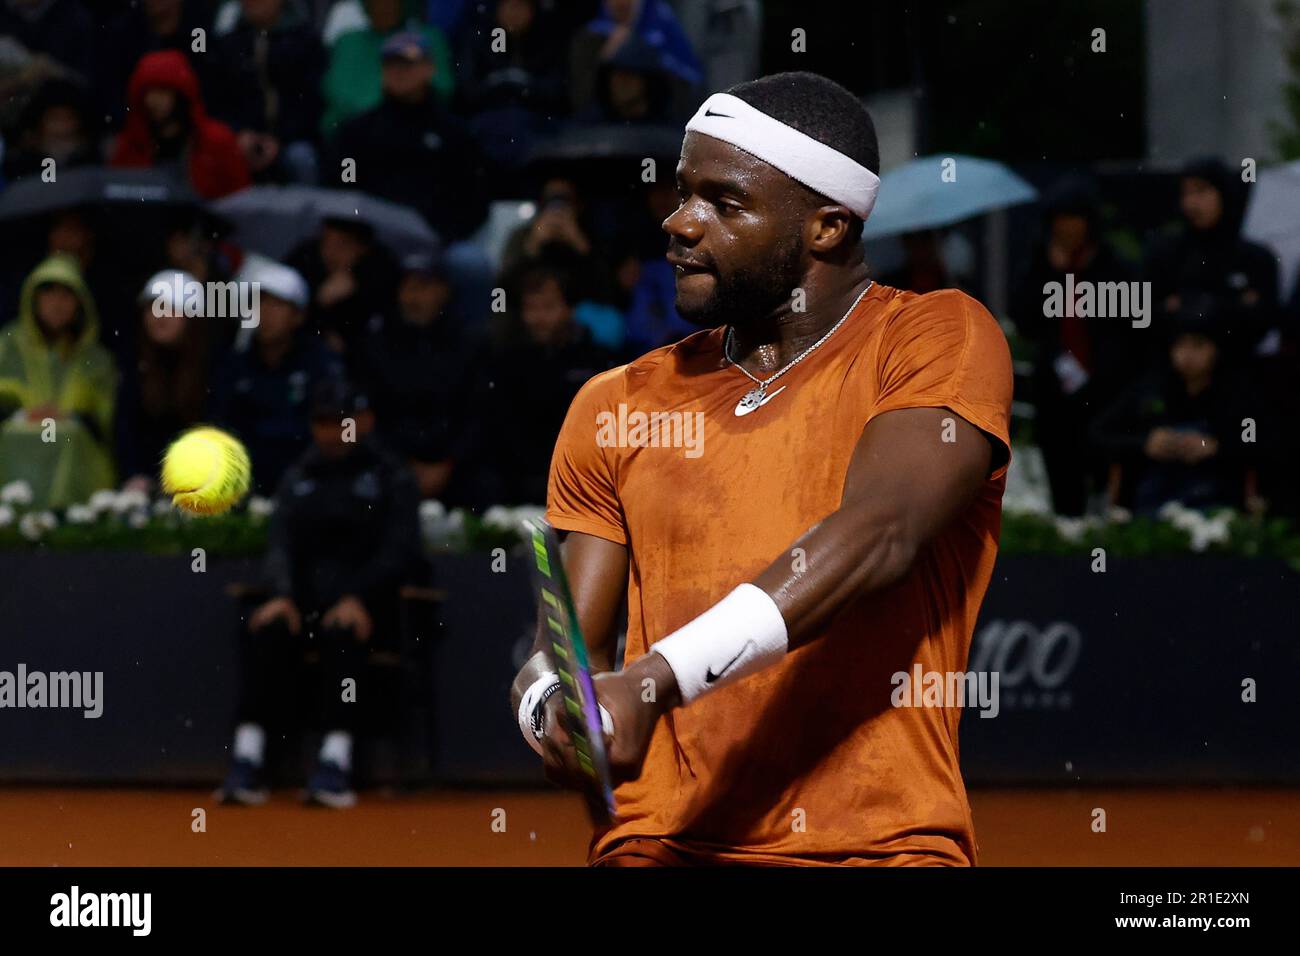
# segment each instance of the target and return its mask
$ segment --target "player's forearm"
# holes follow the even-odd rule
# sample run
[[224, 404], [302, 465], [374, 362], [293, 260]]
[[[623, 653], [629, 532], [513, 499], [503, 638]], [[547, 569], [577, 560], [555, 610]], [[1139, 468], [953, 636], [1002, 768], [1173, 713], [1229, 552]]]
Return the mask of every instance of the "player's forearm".
[[847, 503], [803, 535], [751, 583], [742, 584], [722, 601], [652, 647], [657, 653], [646, 655], [633, 665], [638, 684], [648, 677], [656, 688], [660, 712], [691, 702], [703, 694], [775, 664], [792, 648], [809, 642], [824, 632], [826, 624], [847, 604], [861, 594], [888, 586], [907, 574], [923, 541], [919, 532], [878, 504]]
[[[816, 639], [840, 610], [863, 594], [887, 587], [908, 573], [922, 547], [967, 508], [989, 474], [993, 446], [976, 427], [939, 408], [900, 409], [880, 415], [865, 428], [849, 468], [840, 507], [811, 528], [750, 583], [741, 584], [719, 602], [653, 646], [670, 664], [682, 700], [688, 705], [696, 698], [779, 662], [789, 650]], [[956, 442], [935, 442], [935, 436], [955, 425]]]
[[889, 586], [909, 572], [922, 543], [904, 518], [885, 508], [870, 510], [855, 505], [842, 507], [801, 536], [788, 550], [752, 581], [772, 598], [786, 623], [789, 645], [792, 649], [815, 639], [836, 614], [857, 596]]

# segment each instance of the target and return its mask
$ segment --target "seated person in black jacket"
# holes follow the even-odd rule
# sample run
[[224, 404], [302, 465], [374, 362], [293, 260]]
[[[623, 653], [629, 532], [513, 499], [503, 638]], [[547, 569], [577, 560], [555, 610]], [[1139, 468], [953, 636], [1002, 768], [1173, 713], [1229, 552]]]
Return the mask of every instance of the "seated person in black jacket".
[[479, 483], [473, 476], [484, 431], [481, 410], [487, 399], [484, 347], [473, 332], [465, 328], [451, 300], [452, 290], [442, 261], [432, 252], [414, 252], [404, 257], [394, 313], [371, 321], [353, 362], [356, 378], [373, 402], [378, 418], [378, 433], [393, 451], [406, 459], [416, 477], [421, 497], [437, 499], [450, 506], [486, 506], [497, 502], [477, 500]]
[[1155, 515], [1165, 503], [1176, 501], [1191, 509], [1256, 507], [1246, 483], [1256, 448], [1248, 420], [1258, 420], [1260, 413], [1247, 382], [1224, 361], [1224, 328], [1210, 319], [1182, 317], [1173, 327], [1166, 363], [1136, 383], [1094, 421], [1093, 438], [1114, 462], [1124, 463], [1131, 479], [1133, 509], [1141, 515]]
[[267, 729], [286, 679], [310, 647], [320, 654], [316, 703], [324, 737], [307, 789], [308, 801], [333, 807], [350, 807], [357, 800], [351, 786], [355, 701], [362, 692], [367, 649], [390, 642], [397, 623], [400, 587], [419, 558], [418, 501], [415, 482], [406, 466], [371, 435], [374, 417], [365, 398], [344, 382], [326, 381], [314, 391], [312, 406], [313, 445], [286, 471], [277, 494], [265, 564], [265, 582], [272, 597], [252, 611], [241, 631], [240, 689], [231, 768], [219, 795], [224, 801], [255, 804], [267, 799], [263, 770]]
[[1213, 157], [1194, 160], [1184, 165], [1179, 182], [1181, 230], [1155, 239], [1147, 255], [1146, 269], [1157, 308], [1156, 323], [1166, 316], [1213, 314], [1222, 332], [1220, 347], [1226, 358], [1240, 360], [1253, 356], [1277, 321], [1278, 289], [1277, 263], [1271, 251], [1242, 237], [1241, 231], [1249, 187], [1222, 161]]

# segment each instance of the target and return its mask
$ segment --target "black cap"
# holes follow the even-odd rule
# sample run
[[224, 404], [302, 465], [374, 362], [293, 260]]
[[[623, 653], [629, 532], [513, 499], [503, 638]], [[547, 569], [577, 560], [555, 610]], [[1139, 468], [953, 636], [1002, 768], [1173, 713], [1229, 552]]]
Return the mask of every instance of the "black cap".
[[406, 30], [391, 35], [383, 43], [380, 51], [382, 60], [396, 59], [408, 62], [417, 62], [430, 59], [430, 44], [425, 35], [417, 30]]
[[317, 421], [326, 419], [337, 422], [346, 417], [350, 417], [370, 408], [369, 400], [362, 391], [345, 380], [334, 378], [327, 378], [316, 385], [312, 391], [310, 411], [312, 419]]

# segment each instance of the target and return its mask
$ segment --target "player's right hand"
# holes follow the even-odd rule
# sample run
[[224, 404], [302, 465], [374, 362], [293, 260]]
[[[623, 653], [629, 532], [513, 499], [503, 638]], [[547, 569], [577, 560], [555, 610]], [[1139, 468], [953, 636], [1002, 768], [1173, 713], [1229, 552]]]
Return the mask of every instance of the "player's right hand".
[[543, 705], [544, 719], [544, 732], [541, 742], [546, 777], [559, 786], [574, 789], [583, 789], [588, 778], [578, 763], [575, 747], [562, 719], [563, 707], [563, 694], [554, 692]]

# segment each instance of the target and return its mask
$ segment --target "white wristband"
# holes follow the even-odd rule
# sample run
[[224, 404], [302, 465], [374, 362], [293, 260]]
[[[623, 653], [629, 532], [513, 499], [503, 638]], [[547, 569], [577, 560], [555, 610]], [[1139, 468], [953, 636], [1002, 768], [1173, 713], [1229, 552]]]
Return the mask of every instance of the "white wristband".
[[[517, 717], [520, 730], [525, 740], [539, 755], [543, 754], [541, 740], [543, 735], [537, 732], [540, 721], [534, 723], [534, 716], [537, 709], [544, 704], [551, 687], [560, 685], [559, 676], [553, 672], [545, 672], [530, 685], [522, 696]], [[613, 736], [614, 728], [612, 717], [603, 705], [598, 704], [603, 729], [606, 735]]]
[[650, 649], [666, 659], [676, 677], [683, 704], [688, 704], [707, 692], [735, 682], [770, 665], [783, 657], [788, 648], [787, 628], [776, 604], [762, 589], [747, 583], [741, 585], [711, 608], [668, 636], [652, 645]]
[[543, 701], [545, 693], [551, 686], [560, 684], [557, 673], [547, 671], [540, 676], [526, 689], [521, 699], [518, 714], [518, 723], [524, 739], [540, 756], [543, 752], [540, 739], [533, 726], [533, 714]]

